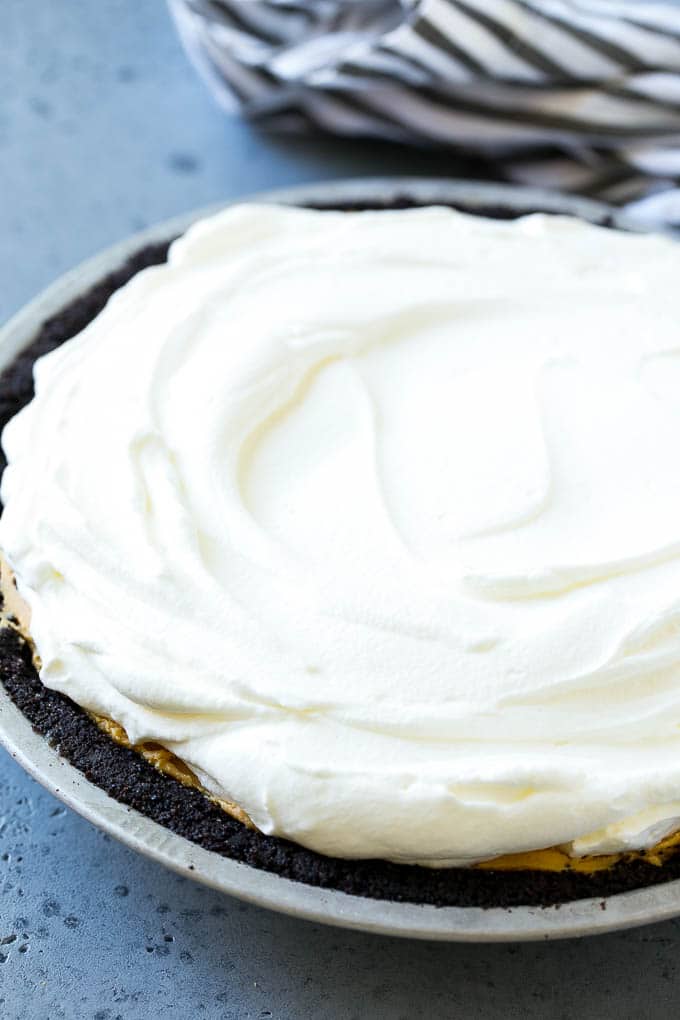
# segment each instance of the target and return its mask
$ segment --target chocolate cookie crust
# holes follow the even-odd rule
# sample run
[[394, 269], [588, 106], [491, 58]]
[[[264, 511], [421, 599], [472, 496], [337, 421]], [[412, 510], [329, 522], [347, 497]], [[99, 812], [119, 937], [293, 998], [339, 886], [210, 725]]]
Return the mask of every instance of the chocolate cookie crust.
[[[661, 868], [641, 859], [623, 860], [609, 869], [588, 874], [566, 871], [498, 871], [455, 868], [435, 870], [380, 861], [352, 861], [326, 857], [283, 839], [251, 830], [225, 813], [199, 792], [156, 770], [136, 752], [116, 744], [70, 699], [41, 685], [27, 642], [11, 627], [0, 628], [0, 679], [10, 697], [34, 727], [62, 756], [109, 795], [204, 848], [233, 859], [307, 884], [379, 899], [445, 906], [507, 907], [522, 905], [552, 905], [576, 899], [600, 897], [680, 878], [680, 854], [673, 855]], [[32, 367], [35, 360], [80, 331], [97, 315], [113, 292], [144, 267], [164, 262], [169, 245], [160, 244], [146, 247], [56, 315], [45, 322], [34, 339], [0, 377], [0, 429], [33, 395]], [[508, 217], [507, 210], [487, 209], [484, 214]], [[403, 208], [416, 203], [404, 199], [390, 206]], [[0, 453], [0, 471], [6, 462]]]

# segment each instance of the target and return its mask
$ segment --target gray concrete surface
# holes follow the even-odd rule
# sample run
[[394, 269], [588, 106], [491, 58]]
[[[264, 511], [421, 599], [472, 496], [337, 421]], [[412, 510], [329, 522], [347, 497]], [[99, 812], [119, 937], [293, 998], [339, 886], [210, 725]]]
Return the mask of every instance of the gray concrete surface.
[[[417, 1018], [576, 1018], [580, 1020], [673, 1017], [680, 1001], [680, 922], [580, 942], [517, 946], [460, 946], [411, 943], [327, 929], [248, 907], [170, 874], [111, 841], [52, 799], [0, 750], [0, 1016], [7, 1020], [193, 1018], [362, 1018], [394, 1020]], [[182, 210], [259, 188], [307, 180], [371, 173], [460, 173], [463, 168], [449, 156], [420, 154], [380, 144], [270, 138], [223, 116], [213, 105], [182, 55], [160, 0], [0, 0], [0, 318], [4, 318], [67, 267], [131, 231]]]

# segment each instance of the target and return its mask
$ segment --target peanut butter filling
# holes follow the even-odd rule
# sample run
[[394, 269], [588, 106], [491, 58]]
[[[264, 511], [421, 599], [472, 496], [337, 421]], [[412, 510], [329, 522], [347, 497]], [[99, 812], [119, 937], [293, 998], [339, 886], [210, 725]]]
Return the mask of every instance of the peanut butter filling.
[[[476, 869], [501, 871], [535, 870], [556, 872], [565, 871], [593, 873], [607, 869], [620, 862], [638, 860], [660, 867], [679, 848], [680, 830], [666, 837], [654, 846], [646, 850], [614, 854], [573, 857], [564, 848], [557, 846], [501, 856], [473, 865]], [[256, 828], [246, 812], [236, 803], [216, 796], [206, 790], [192, 769], [180, 758], [158, 742], [148, 740], [132, 745], [124, 728], [114, 720], [88, 712], [96, 725], [117, 744], [134, 750], [159, 771], [186, 786], [196, 789], [228, 814], [250, 828]], [[2, 593], [2, 610], [0, 614], [0, 626], [16, 629], [32, 648], [36, 668], [40, 669], [40, 660], [30, 635], [30, 610], [18, 593], [11, 570], [4, 558], [0, 555], [0, 589]]]

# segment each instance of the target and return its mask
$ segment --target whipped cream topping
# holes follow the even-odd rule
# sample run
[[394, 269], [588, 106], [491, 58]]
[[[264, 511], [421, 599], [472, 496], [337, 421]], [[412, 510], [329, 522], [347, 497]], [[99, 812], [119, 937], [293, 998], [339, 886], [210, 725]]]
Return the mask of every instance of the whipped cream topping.
[[36, 363], [36, 398], [6, 426], [0, 541], [29, 607], [44, 683], [123, 725], [132, 741], [159, 740], [191, 766], [207, 789], [244, 807], [257, 826], [328, 854], [447, 864], [564, 843], [580, 854], [646, 847], [680, 825], [680, 249], [667, 239], [629, 235], [538, 214], [508, 224], [440, 209], [348, 214], [241, 205], [198, 224], [172, 246], [168, 264], [146, 270], [121, 289], [83, 333]]

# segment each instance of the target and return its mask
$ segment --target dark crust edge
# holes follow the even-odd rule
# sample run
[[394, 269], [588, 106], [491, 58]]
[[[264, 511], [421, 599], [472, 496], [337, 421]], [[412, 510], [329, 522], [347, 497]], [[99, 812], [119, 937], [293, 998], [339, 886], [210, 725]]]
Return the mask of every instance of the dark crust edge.
[[[0, 679], [11, 699], [41, 736], [83, 775], [114, 798], [207, 850], [269, 872], [314, 886], [377, 899], [440, 906], [479, 907], [549, 906], [585, 898], [599, 898], [680, 878], [680, 853], [670, 857], [661, 868], [640, 859], [622, 860], [609, 869], [589, 875], [575, 872], [493, 871], [456, 868], [436, 870], [375, 860], [347, 860], [323, 856], [286, 840], [253, 831], [223, 812], [202, 794], [157, 771], [137, 753], [116, 744], [68, 697], [44, 687], [39, 679], [28, 643], [11, 627], [0, 628]], [[99, 313], [112, 293], [140, 270], [166, 261], [168, 244], [146, 246], [100, 282], [43, 324], [33, 341], [0, 376], [0, 429], [33, 396], [33, 361], [80, 331]], [[483, 215], [511, 218], [506, 209], [475, 210]], [[389, 206], [403, 208], [416, 204], [404, 197]], [[0, 472], [5, 466], [4, 455], [0, 455]], [[352, 210], [366, 207], [352, 203]]]

